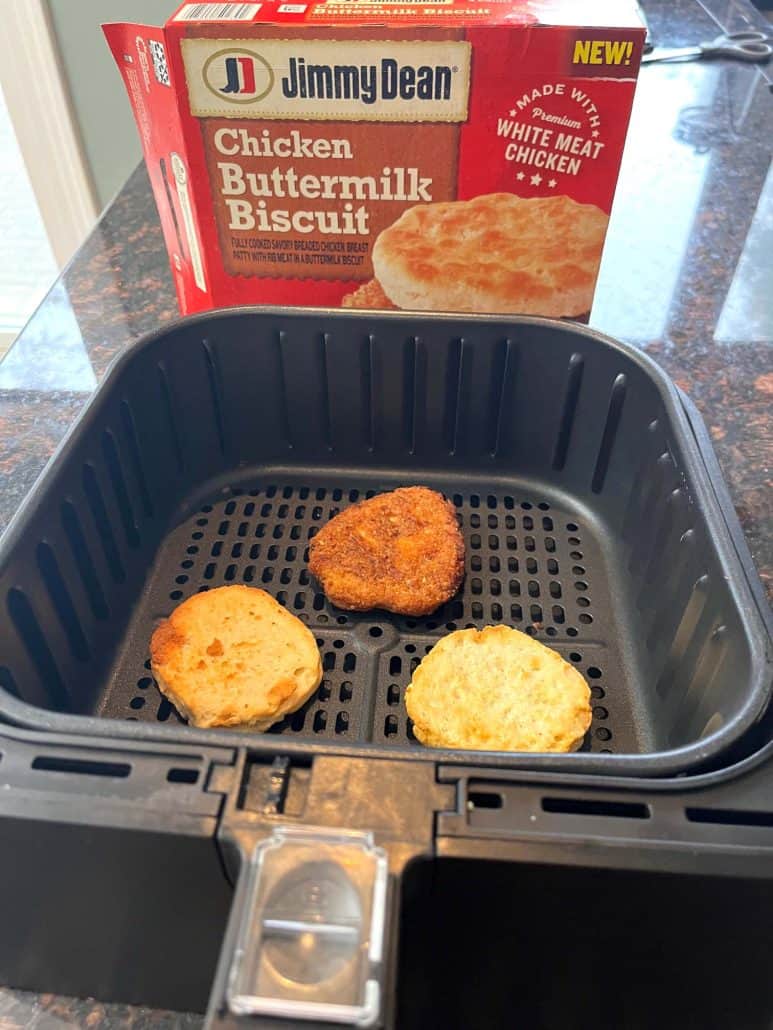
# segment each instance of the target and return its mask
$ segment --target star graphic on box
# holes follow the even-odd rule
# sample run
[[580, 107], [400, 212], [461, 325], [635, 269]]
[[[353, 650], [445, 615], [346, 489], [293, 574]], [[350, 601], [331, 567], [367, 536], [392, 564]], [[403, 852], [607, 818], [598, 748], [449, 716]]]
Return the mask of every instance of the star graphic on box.
[[517, 117], [517, 113], [515, 109], [511, 109], [509, 112], [509, 116], [512, 117]]
[[599, 134], [599, 131], [597, 130], [593, 130], [592, 134], [593, 138], [598, 138]]
[[553, 178], [549, 180], [548, 185], [551, 188], [555, 188], [557, 184], [557, 181]]
[[524, 173], [521, 171], [519, 171], [516, 176], [516, 177], [518, 181], [522, 181], [525, 177]]
[[530, 180], [531, 184], [536, 186], [540, 185], [542, 181], [542, 176], [538, 173], [534, 173], [536, 174], [532, 175]]

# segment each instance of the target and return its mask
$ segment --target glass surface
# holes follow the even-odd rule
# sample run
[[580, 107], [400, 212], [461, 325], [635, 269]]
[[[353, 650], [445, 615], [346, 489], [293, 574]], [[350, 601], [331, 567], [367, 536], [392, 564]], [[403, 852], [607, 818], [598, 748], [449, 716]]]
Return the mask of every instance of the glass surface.
[[24, 325], [58, 273], [57, 265], [53, 255], [4, 98], [0, 88], [0, 354], [4, 348], [3, 341], [12, 337]]

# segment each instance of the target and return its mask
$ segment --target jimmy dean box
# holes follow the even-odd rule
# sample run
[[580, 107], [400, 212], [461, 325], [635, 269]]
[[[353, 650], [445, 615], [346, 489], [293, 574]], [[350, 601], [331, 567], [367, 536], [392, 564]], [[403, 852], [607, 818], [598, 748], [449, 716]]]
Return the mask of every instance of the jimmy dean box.
[[358, 0], [330, 0], [319, 3], [184, 3], [162, 29], [120, 23], [104, 29], [126, 85], [139, 128], [183, 312], [247, 303], [519, 313], [581, 318], [589, 312], [626, 133], [644, 36], [632, 5], [623, 0], [499, 0], [478, 5], [454, 0], [405, 0], [399, 4]]

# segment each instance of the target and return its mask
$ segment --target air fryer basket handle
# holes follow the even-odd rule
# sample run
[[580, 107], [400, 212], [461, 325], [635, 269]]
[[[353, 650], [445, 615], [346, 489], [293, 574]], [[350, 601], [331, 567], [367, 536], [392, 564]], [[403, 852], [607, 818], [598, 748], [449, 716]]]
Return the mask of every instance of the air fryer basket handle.
[[[210, 996], [206, 1025], [209, 1030], [253, 1026], [275, 1030], [392, 1025], [401, 879], [410, 861], [433, 855], [436, 813], [457, 807], [457, 787], [437, 782], [435, 763], [318, 754], [310, 764], [290, 757], [274, 757], [272, 762], [256, 750], [241, 754], [231, 769], [217, 838], [223, 863], [235, 890]], [[320, 981], [319, 995], [327, 1002], [318, 1017], [316, 1004], [287, 1005], [285, 999], [306, 1002], [315, 990], [296, 990], [295, 973], [282, 973], [278, 964], [293, 966], [293, 932], [304, 930], [315, 946], [302, 953], [304, 969], [314, 971], [324, 934], [335, 934], [348, 919], [350, 927], [356, 910], [360, 948], [342, 963], [345, 972]], [[344, 879], [355, 885], [359, 902], [344, 911], [338, 906], [337, 870], [346, 870]], [[263, 959], [277, 915], [283, 926], [284, 943]], [[332, 996], [345, 1000], [333, 1009]], [[287, 1011], [281, 1020], [275, 1013], [278, 1007]], [[242, 1015], [246, 1008], [260, 1015]], [[342, 981], [349, 986], [336, 993]]]
[[[400, 843], [379, 847], [369, 833], [279, 824], [269, 836], [238, 835], [238, 841], [231, 841], [231, 855], [224, 855], [227, 867], [237, 861], [240, 867], [205, 1020], [205, 1030], [236, 1030], [243, 1027], [259, 1027], [263, 1030], [332, 1030], [351, 1030], [352, 1025], [378, 1028], [392, 1025], [391, 1010], [395, 998], [394, 981], [396, 963], [399, 892], [398, 885], [408, 854], [415, 849]], [[279, 846], [285, 833], [291, 838], [309, 835], [310, 867], [323, 865], [326, 843], [355, 851], [363, 847], [374, 855], [380, 869], [379, 882], [373, 885], [373, 909], [364, 934], [368, 942], [367, 959], [353, 961], [354, 977], [369, 981], [365, 996], [371, 1004], [363, 1006], [302, 1002], [298, 1007], [309, 1011], [294, 1018], [290, 1013], [298, 1004], [289, 992], [286, 1001], [269, 1000], [269, 1004], [288, 1011], [280, 1016], [259, 1009], [240, 1011], [237, 983], [244, 968], [249, 967], [247, 981], [258, 985], [257, 941], [265, 949], [267, 918], [272, 892], [265, 882], [265, 855]], [[310, 921], [299, 926], [307, 937], [327, 931], [338, 929], [335, 925], [325, 927]], [[295, 932], [291, 915], [282, 936], [285, 945]], [[297, 867], [292, 865], [277, 886], [296, 878]], [[358, 863], [355, 855], [341, 866], [350, 872]], [[272, 969], [272, 961], [260, 962], [262, 978]], [[277, 983], [291, 983], [279, 969]], [[323, 987], [341, 979], [338, 971]], [[307, 905], [313, 892], [305, 892], [302, 904]], [[351, 878], [360, 885], [361, 868]], [[263, 882], [255, 873], [263, 865]], [[314, 1008], [326, 1014], [315, 1019]], [[317, 957], [311, 958], [308, 964], [312, 969]], [[354, 1009], [363, 1008], [358, 1018]], [[338, 1009], [342, 1014], [339, 1020], [335, 1014]]]

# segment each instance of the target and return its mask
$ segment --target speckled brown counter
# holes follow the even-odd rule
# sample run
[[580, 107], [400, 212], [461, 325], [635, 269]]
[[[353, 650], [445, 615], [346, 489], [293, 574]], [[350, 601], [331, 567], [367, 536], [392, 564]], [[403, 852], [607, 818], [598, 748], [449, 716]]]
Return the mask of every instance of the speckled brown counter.
[[[657, 360], [696, 403], [708, 425], [747, 540], [769, 596], [773, 598], [773, 172], [771, 168], [773, 101], [768, 70], [726, 61], [648, 66], [642, 72], [590, 325], [641, 347]], [[177, 308], [155, 208], [144, 168], [135, 172], [0, 365], [0, 529], [4, 528], [115, 356], [128, 342], [176, 317]], [[5, 1030], [27, 1027], [199, 1027], [201, 1018], [0, 990], [0, 1027]], [[681, 46], [765, 21], [745, 0], [643, 0], [655, 41], [664, 46]]]

